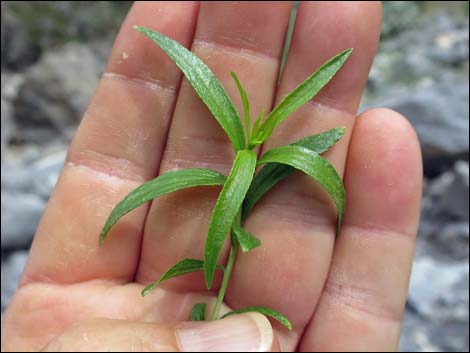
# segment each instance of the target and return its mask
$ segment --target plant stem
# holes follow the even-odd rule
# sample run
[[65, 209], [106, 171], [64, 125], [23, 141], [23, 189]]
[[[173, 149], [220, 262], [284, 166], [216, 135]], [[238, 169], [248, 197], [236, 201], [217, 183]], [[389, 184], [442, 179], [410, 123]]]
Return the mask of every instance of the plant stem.
[[226, 291], [228, 286], [235, 261], [238, 248], [238, 244], [233, 242], [232, 243], [228, 261], [225, 269], [221, 287], [220, 287], [216, 303], [210, 319], [212, 321], [217, 319], [219, 315], [220, 309], [224, 299]]

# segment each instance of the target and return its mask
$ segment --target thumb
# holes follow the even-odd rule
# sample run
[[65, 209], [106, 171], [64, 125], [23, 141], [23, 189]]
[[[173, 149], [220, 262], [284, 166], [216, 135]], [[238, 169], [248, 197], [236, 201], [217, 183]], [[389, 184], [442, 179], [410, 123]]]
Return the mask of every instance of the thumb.
[[[95, 319], [78, 323], [69, 328], [59, 336], [52, 340], [43, 350], [47, 352], [65, 352], [70, 351], [81, 352], [104, 351], [158, 351], [207, 352], [214, 351], [218, 352], [235, 351], [241, 352], [246, 351], [261, 352], [270, 351], [277, 348], [277, 340], [274, 340], [273, 330], [270, 323], [263, 315], [256, 313], [248, 313], [241, 315], [233, 315], [225, 319], [209, 322], [185, 322], [174, 324], [155, 324], [121, 320]], [[275, 347], [272, 342], [276, 342]]]

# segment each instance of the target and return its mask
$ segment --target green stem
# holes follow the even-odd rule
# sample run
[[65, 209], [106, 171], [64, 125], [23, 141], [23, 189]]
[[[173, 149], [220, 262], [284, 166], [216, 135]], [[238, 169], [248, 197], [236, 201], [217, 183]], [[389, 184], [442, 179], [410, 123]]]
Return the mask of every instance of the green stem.
[[225, 269], [221, 287], [220, 287], [216, 303], [210, 319], [212, 321], [217, 319], [219, 315], [220, 309], [224, 299], [226, 291], [228, 286], [235, 261], [238, 248], [238, 244], [233, 242], [232, 243], [228, 261]]

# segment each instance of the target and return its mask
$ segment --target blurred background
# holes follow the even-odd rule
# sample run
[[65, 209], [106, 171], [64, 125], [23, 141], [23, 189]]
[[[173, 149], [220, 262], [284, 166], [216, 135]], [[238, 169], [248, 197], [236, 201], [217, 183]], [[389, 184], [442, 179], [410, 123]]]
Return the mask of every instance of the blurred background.
[[[419, 236], [400, 345], [401, 351], [469, 351], [469, 25], [469, 2], [392, 1], [384, 3], [384, 17], [380, 47], [372, 69], [360, 110], [379, 105], [396, 109], [409, 118], [418, 133], [423, 151], [425, 180]], [[34, 1], [3, 1], [1, 5], [1, 308], [3, 312], [17, 285], [33, 235], [64, 160], [66, 149], [97, 84], [115, 36], [132, 2], [79, 1], [71, 2]]]

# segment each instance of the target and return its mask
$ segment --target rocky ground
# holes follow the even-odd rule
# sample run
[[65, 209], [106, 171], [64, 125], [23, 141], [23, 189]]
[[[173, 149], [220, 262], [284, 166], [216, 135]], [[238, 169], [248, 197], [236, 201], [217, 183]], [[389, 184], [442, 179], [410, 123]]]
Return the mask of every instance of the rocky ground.
[[[361, 110], [379, 105], [396, 109], [408, 117], [416, 129], [422, 145], [425, 177], [421, 224], [400, 346], [402, 351], [469, 351], [469, 105], [469, 41], [468, 4], [453, 5], [419, 4], [412, 2], [385, 3], [383, 38], [369, 79]], [[42, 1], [42, 20], [28, 18], [38, 10], [37, 5], [2, 6], [1, 39], [1, 248], [1, 307], [3, 312], [15, 288], [25, 262], [33, 235], [64, 160], [66, 147], [85, 109], [102, 70], [115, 33], [128, 5], [115, 5], [99, 1], [89, 11], [108, 14], [99, 26], [90, 21], [84, 8], [64, 2], [56, 6]], [[65, 25], [53, 21], [60, 16], [66, 19], [66, 31], [57, 31]]]

